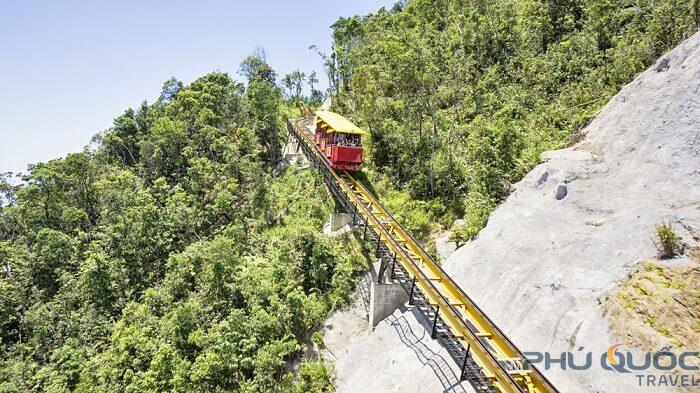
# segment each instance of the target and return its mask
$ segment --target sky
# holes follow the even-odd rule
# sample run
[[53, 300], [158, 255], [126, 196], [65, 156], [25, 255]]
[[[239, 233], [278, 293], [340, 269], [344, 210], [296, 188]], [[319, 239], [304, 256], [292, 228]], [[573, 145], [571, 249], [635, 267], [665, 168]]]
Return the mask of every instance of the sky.
[[212, 71], [227, 72], [236, 79], [242, 79], [237, 72], [242, 59], [260, 47], [266, 50], [268, 62], [281, 76], [297, 68], [307, 73], [315, 69], [323, 86], [327, 84], [320, 57], [307, 48], [314, 43], [328, 53], [332, 40], [329, 26], [341, 16], [372, 13], [383, 6], [390, 8], [396, 0], [209, 1], [42, 1], [0, 0], [0, 172], [26, 172], [28, 164], [46, 161], [82, 150], [93, 135], [110, 127], [114, 118], [130, 107], [137, 107], [144, 99], [153, 102], [159, 95], [163, 82], [173, 76], [186, 83]]

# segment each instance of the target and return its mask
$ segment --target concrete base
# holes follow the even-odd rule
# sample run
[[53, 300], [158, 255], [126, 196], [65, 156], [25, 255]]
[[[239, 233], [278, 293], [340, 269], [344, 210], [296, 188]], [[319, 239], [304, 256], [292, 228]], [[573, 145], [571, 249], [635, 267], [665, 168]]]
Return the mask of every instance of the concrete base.
[[352, 215], [345, 213], [331, 213], [329, 220], [329, 228], [332, 232], [336, 231], [350, 223], [352, 219]]
[[302, 169], [310, 167], [310, 163], [304, 154], [295, 138], [289, 135], [282, 152], [282, 160], [277, 165], [272, 175], [276, 176], [283, 172], [288, 165], [297, 165]]
[[344, 213], [331, 213], [329, 220], [323, 229], [323, 233], [329, 235], [344, 233], [351, 230], [350, 226], [352, 219], [352, 215]]
[[403, 305], [409, 300], [408, 295], [402, 287], [397, 283], [390, 280], [390, 273], [388, 269], [384, 274], [384, 283], [378, 283], [378, 274], [380, 267], [381, 261], [379, 261], [372, 266], [371, 273], [370, 300], [369, 304], [368, 321], [368, 325], [370, 332], [374, 330], [378, 323], [385, 318], [390, 315], [397, 309]]

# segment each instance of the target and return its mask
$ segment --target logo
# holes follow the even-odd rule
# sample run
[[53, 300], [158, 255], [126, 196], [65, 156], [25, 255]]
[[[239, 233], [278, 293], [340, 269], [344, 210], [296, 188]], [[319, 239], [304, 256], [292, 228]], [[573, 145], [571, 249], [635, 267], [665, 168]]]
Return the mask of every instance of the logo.
[[607, 360], [609, 364], [613, 365], [617, 365], [620, 363], [619, 362], [614, 355], [616, 354], [616, 349], [622, 345], [623, 344], [617, 343], [619, 344], [614, 344], [609, 347], [607, 351]]
[[542, 365], [545, 370], [558, 367], [563, 370], [570, 370], [574, 371], [587, 370], [594, 367], [593, 358], [598, 359], [597, 365], [605, 370], [622, 374], [634, 373], [640, 386], [667, 386], [700, 387], [700, 381], [694, 372], [699, 371], [697, 351], [690, 351], [675, 353], [670, 351], [642, 352], [635, 355], [630, 351], [622, 351], [623, 343], [617, 343], [610, 346], [605, 352], [595, 355], [591, 352], [562, 352], [558, 354], [553, 354], [549, 352], [525, 352], [526, 363], [525, 368], [530, 364]]

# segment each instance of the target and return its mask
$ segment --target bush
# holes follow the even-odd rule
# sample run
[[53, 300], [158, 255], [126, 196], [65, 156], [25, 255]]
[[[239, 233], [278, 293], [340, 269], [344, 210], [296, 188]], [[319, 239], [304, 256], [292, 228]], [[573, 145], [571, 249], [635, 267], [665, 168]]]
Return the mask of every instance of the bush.
[[476, 192], [470, 192], [467, 198], [467, 212], [463, 224], [455, 228], [449, 240], [459, 243], [471, 240], [477, 235], [480, 230], [484, 228], [488, 220], [490, 213], [495, 207], [494, 201], [480, 193]]
[[659, 256], [662, 258], [670, 258], [683, 252], [683, 246], [681, 237], [677, 235], [670, 222], [668, 223], [661, 223], [656, 226], [656, 237], [654, 242], [659, 252]]
[[295, 392], [300, 393], [324, 393], [334, 391], [334, 384], [331, 371], [322, 360], [313, 361], [307, 360], [302, 363], [299, 369], [299, 373], [295, 388]]

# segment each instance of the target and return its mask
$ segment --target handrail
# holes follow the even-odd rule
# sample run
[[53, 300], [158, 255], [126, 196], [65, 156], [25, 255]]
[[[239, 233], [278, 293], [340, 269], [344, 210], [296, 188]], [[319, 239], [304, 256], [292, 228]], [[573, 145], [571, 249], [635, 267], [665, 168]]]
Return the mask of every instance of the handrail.
[[[388, 250], [392, 252], [413, 282], [439, 312], [441, 320], [446, 324], [468, 353], [473, 358], [496, 389], [502, 392], [558, 392], [536, 368], [528, 364], [528, 370], [523, 369], [526, 362], [525, 357], [472, 300], [432, 258], [418, 243], [358, 180], [345, 171], [339, 175], [316, 147], [309, 135], [288, 123], [288, 128], [316, 159], [323, 167], [324, 171], [340, 188], [355, 210], [373, 230]], [[502, 362], [506, 360], [517, 363], [518, 369], [509, 371]], [[475, 331], [467, 325], [467, 318], [477, 330]], [[387, 223], [382, 223], [377, 217], [378, 213]], [[439, 288], [433, 281], [438, 282], [444, 289]], [[410, 254], [416, 255], [417, 262]]]
[[[487, 326], [486, 330], [493, 336], [490, 340], [497, 346], [503, 357], [511, 360], [520, 359], [522, 368], [526, 359], [522, 353], [505, 334], [500, 331], [493, 322], [483, 311], [454, 281], [444, 270], [398, 222], [390, 212], [386, 210], [363, 184], [346, 172], [355, 187], [362, 189], [362, 193], [367, 196], [372, 206], [390, 218], [396, 225], [391, 227], [403, 238], [410, 239], [409, 248], [421, 257], [423, 261], [427, 262], [428, 268], [439, 276], [443, 285], [454, 298], [460, 300], [465, 308], [474, 310], [478, 320]], [[528, 369], [536, 371], [530, 376], [537, 391], [557, 391], [549, 381], [532, 365], [528, 363]], [[454, 302], [450, 302], [450, 307], [455, 307]]]

